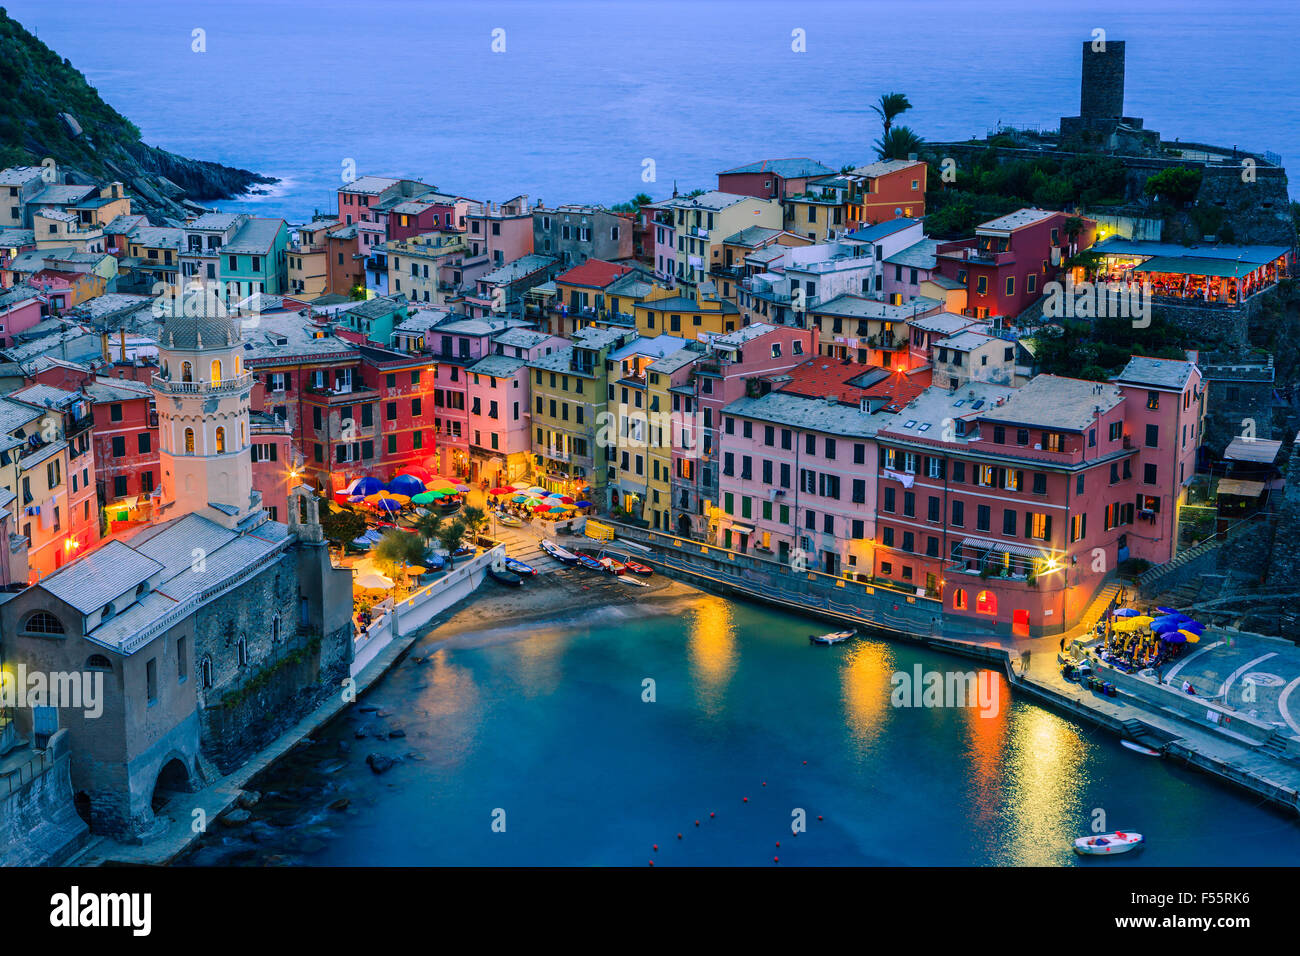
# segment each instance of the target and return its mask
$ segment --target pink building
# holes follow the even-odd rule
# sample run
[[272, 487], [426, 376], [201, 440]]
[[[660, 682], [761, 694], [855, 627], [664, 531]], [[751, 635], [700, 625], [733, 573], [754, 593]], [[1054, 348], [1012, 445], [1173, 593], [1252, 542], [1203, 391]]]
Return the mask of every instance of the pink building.
[[45, 299], [42, 293], [28, 286], [19, 286], [0, 294], [0, 347], [5, 347], [14, 343], [17, 336], [29, 329], [41, 321]]
[[284, 422], [269, 414], [256, 412], [250, 414], [250, 452], [252, 464], [252, 487], [262, 495], [262, 503], [273, 521], [287, 522], [288, 495], [291, 488], [304, 482], [301, 476], [301, 462], [294, 460], [292, 434]]
[[[469, 415], [469, 389], [472, 379], [467, 370], [492, 352], [491, 336], [519, 324], [513, 320], [455, 319], [432, 327], [425, 334], [425, 347], [437, 363], [434, 378], [434, 409], [437, 438], [437, 469], [443, 477], [471, 478], [473, 473], [470, 451], [472, 434]], [[480, 421], [480, 435], [485, 432]]]
[[773, 557], [784, 565], [853, 576], [870, 572], [872, 539], [875, 535], [874, 496], [875, 446], [872, 437], [887, 413], [871, 412], [860, 406], [777, 392], [740, 399], [724, 407], [719, 516], [715, 541], [721, 547]]
[[756, 323], [712, 339], [707, 353], [693, 366], [694, 379], [686, 389], [673, 389], [673, 412], [684, 418], [694, 416], [689, 445], [683, 449], [674, 442], [671, 483], [672, 525], [681, 534], [699, 538], [709, 537], [710, 517], [720, 498], [719, 469], [723, 408], [746, 395], [749, 388], [759, 388], [759, 379], [787, 372], [816, 354], [816, 332], [812, 329]]
[[1027, 635], [1055, 634], [1078, 622], [1107, 576], [1131, 556], [1160, 564], [1175, 556], [1177, 509], [1192, 472], [1201, 416], [1200, 375], [1193, 364], [1135, 358], [1114, 385], [1040, 374], [1021, 389], [972, 381], [955, 390], [932, 388], [880, 428], [874, 573], [880, 579], [943, 600], [946, 615], [963, 627]]
[[387, 215], [387, 231], [389, 240], [398, 240], [433, 232], [463, 232], [466, 227], [466, 219], [471, 201], [460, 197], [431, 193], [415, 199], [408, 199], [392, 206]]

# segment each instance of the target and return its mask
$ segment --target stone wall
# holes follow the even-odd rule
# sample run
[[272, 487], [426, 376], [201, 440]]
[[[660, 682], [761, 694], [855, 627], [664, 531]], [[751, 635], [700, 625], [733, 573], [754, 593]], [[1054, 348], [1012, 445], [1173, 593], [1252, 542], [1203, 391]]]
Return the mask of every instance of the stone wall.
[[[1296, 436], [1287, 464], [1287, 485], [1281, 494], [1275, 493], [1270, 502], [1272, 510], [1277, 514], [1277, 531], [1270, 553], [1265, 585], [1278, 588], [1295, 588], [1300, 585], [1300, 496], [1300, 436]], [[1300, 615], [1294, 603], [1283, 608], [1284, 633], [1295, 634]]]
[[59, 865], [88, 841], [89, 829], [74, 808], [70, 777], [69, 736], [67, 730], [59, 730], [50, 739], [44, 751], [33, 751], [31, 761], [0, 777], [0, 867]]

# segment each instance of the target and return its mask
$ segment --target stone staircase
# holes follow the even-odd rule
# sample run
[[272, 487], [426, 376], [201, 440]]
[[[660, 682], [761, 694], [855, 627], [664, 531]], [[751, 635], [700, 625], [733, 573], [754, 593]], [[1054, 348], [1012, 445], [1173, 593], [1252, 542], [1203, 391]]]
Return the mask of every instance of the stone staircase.
[[1292, 737], [1280, 730], [1274, 730], [1267, 740], [1259, 746], [1260, 750], [1279, 759], [1296, 761], [1296, 755], [1288, 749], [1288, 744]]

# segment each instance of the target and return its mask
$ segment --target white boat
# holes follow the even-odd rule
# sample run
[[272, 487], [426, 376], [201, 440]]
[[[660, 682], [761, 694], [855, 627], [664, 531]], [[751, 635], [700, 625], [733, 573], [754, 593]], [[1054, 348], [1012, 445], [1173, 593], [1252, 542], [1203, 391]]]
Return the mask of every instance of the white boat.
[[829, 645], [841, 642], [853, 637], [856, 631], [851, 629], [850, 630], [838, 631], [820, 635], [809, 635], [809, 639], [811, 643]]
[[1144, 837], [1139, 833], [1119, 831], [1080, 838], [1074, 841], [1074, 851], [1082, 855], [1113, 855], [1130, 851], [1144, 844]]
[[1123, 747], [1144, 755], [1157, 757], [1161, 756], [1160, 752], [1128, 740], [1121, 740], [1120, 742]]
[[645, 588], [649, 587], [648, 583], [632, 575], [623, 575], [617, 577], [616, 580], [626, 584]]
[[576, 564], [579, 556], [573, 553], [553, 542], [544, 539], [539, 541], [540, 548], [549, 555], [566, 564]]

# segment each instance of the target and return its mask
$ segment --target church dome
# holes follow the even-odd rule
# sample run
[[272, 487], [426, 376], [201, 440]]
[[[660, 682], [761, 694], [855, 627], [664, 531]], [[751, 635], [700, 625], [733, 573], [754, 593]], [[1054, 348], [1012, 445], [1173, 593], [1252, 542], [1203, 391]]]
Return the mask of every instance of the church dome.
[[159, 346], [165, 349], [197, 350], [230, 348], [241, 340], [239, 324], [222, 303], [212, 301], [210, 296], [191, 295], [184, 298], [182, 306], [165, 319], [159, 338]]

